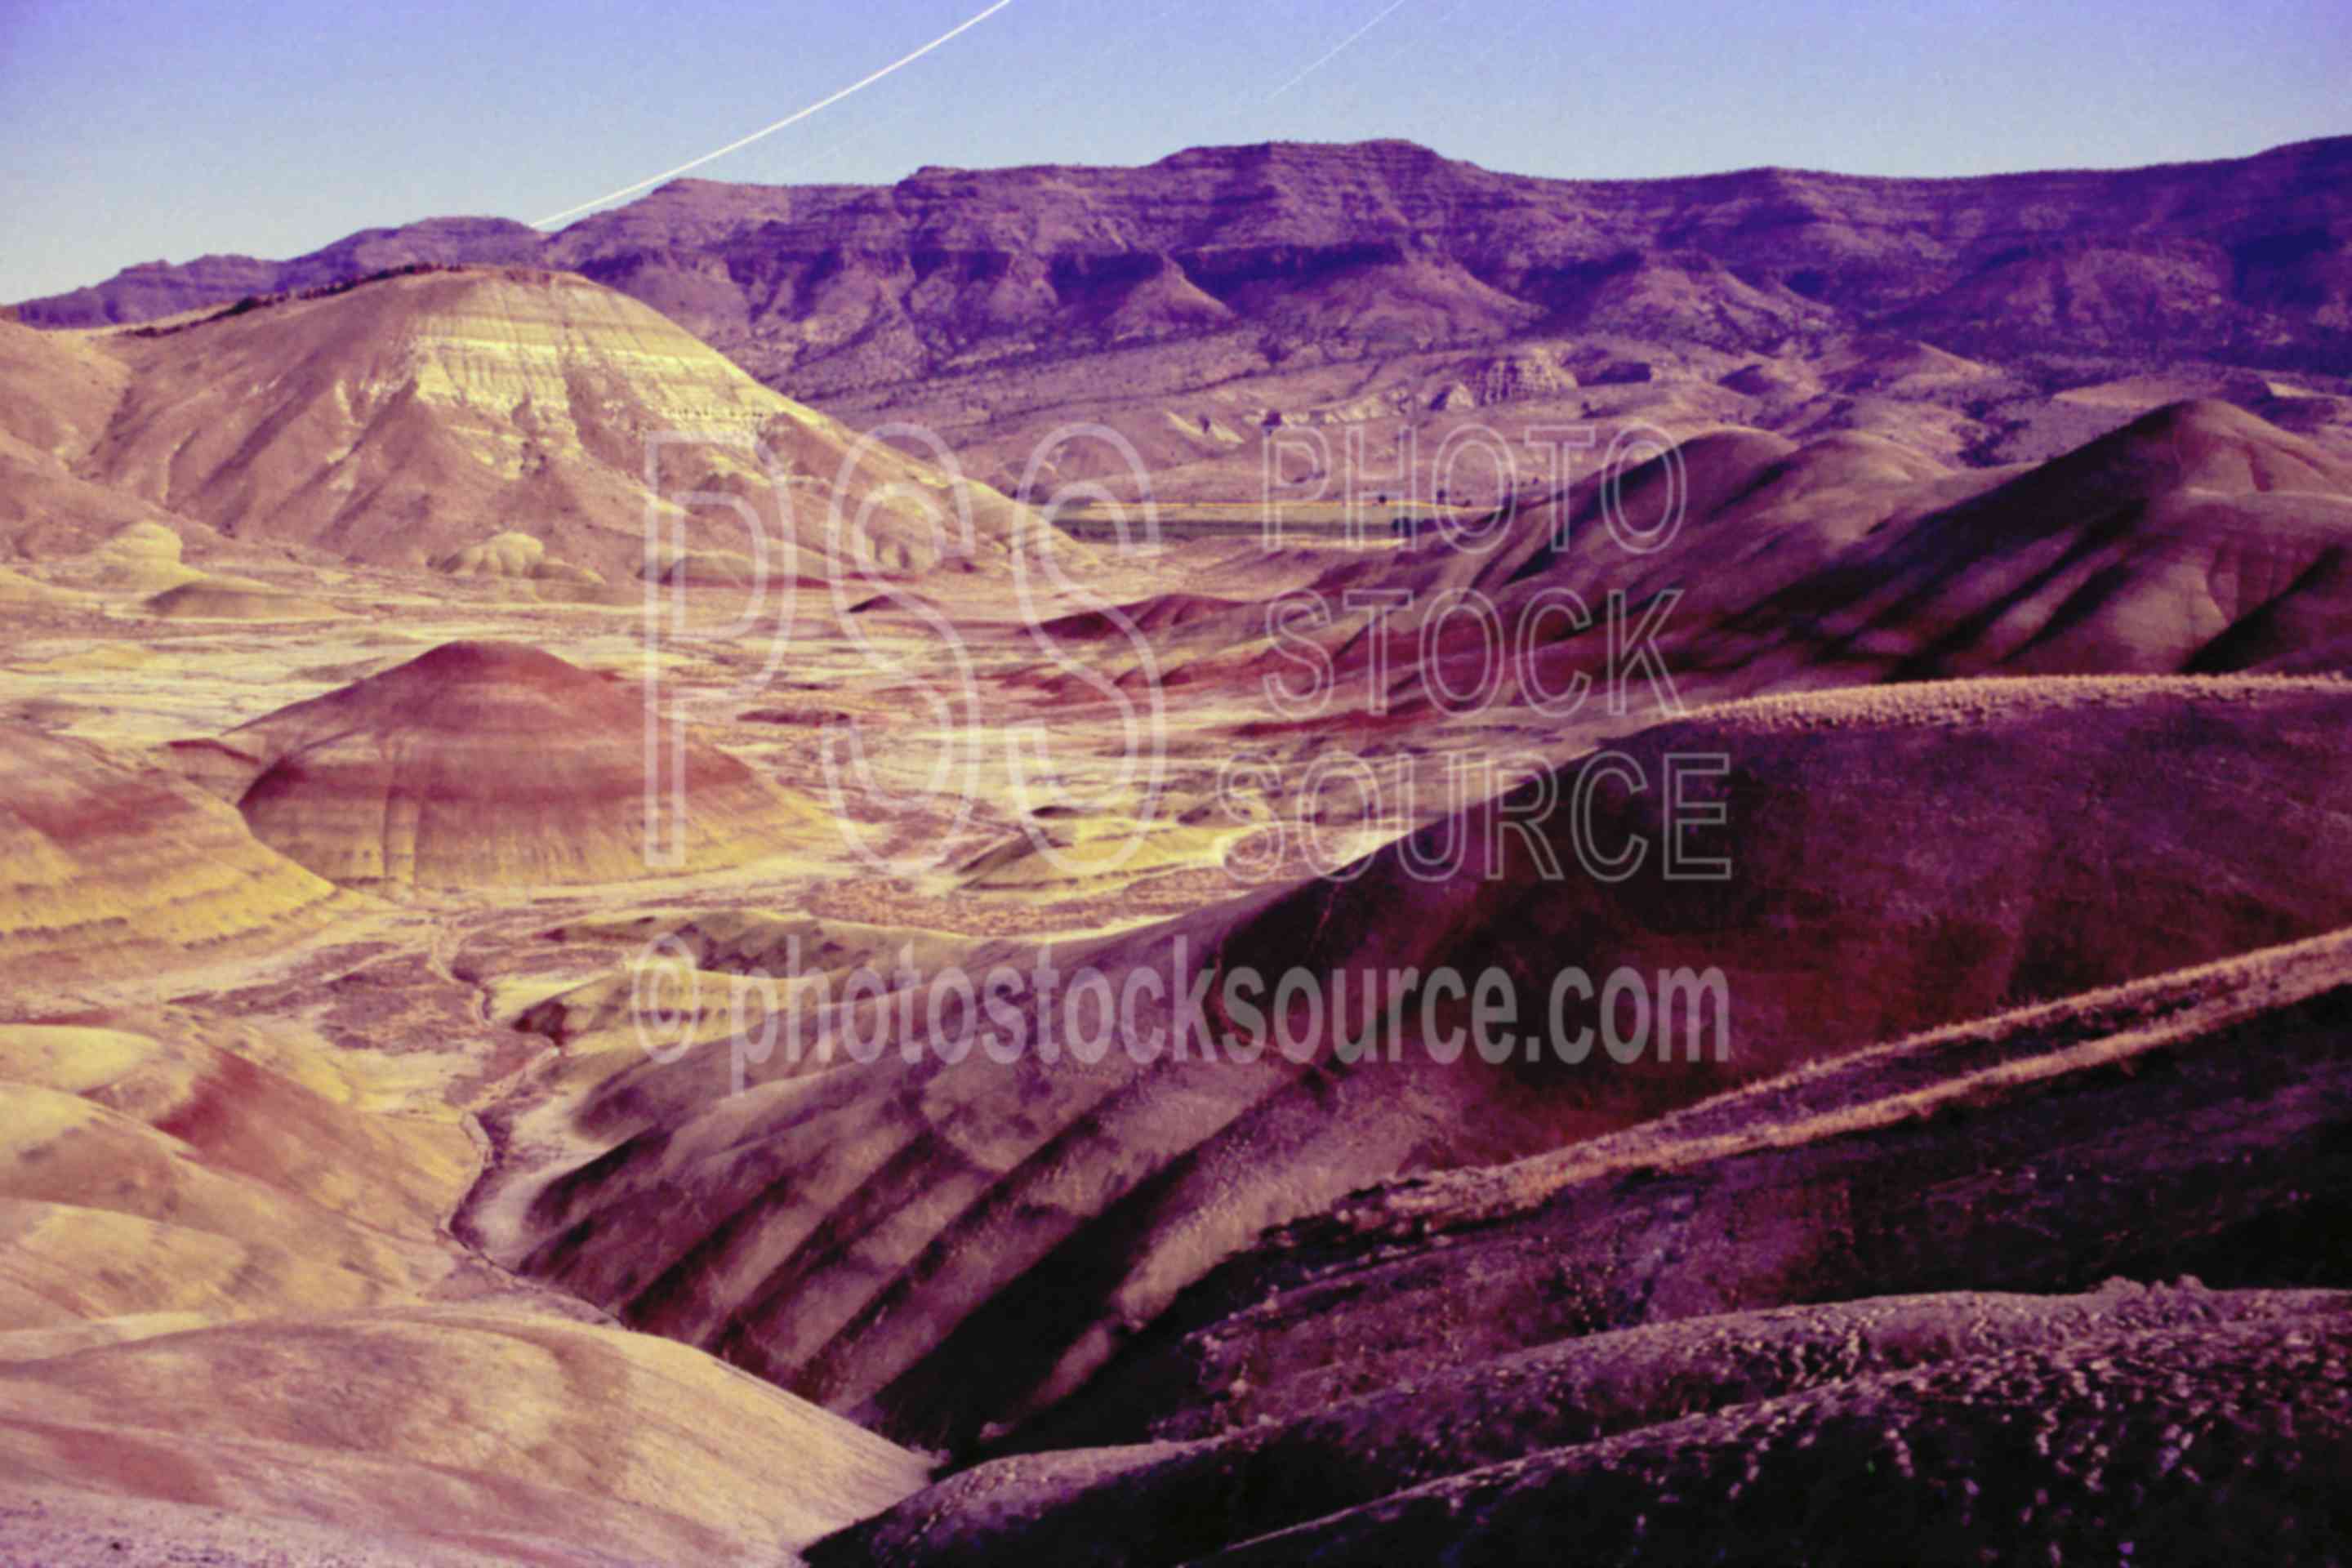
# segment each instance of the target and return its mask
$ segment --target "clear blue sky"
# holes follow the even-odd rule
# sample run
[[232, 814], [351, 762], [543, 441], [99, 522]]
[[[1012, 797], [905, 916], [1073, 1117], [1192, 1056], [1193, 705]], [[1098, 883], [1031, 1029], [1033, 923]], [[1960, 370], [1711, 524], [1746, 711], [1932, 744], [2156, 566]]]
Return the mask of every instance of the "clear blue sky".
[[[1660, 0], [1636, 5], [1530, 0], [1404, 0], [1350, 47], [1278, 95], [1276, 89], [1381, 12], [1390, 0], [1019, 0], [932, 56], [794, 128], [697, 172], [710, 178], [767, 183], [894, 180], [923, 163], [1142, 163], [1193, 144], [1402, 136], [1496, 169], [1563, 176], [1645, 176], [1774, 163], [1854, 172], [1937, 174], [2231, 156], [2352, 128], [2352, 8], [2340, 0], [2110, 0], [1714, 5]], [[1, 300], [92, 281], [134, 261], [227, 251], [290, 256], [365, 227], [453, 212], [536, 218], [706, 152], [843, 87], [979, 12], [988, 0], [872, 0], [856, 5], [682, 1], [662, 14], [604, 1], [408, 5], [0, 0]]]

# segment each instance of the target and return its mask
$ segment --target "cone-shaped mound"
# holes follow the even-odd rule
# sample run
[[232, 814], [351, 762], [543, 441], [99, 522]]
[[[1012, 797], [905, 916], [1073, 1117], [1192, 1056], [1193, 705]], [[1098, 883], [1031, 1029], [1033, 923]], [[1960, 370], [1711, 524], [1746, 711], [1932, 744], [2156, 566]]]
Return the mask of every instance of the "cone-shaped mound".
[[213, 619], [244, 621], [268, 621], [331, 618], [342, 613], [320, 601], [259, 584], [231, 578], [209, 577], [182, 584], [150, 596], [142, 605], [146, 613], [165, 619]]
[[334, 888], [257, 842], [232, 812], [121, 764], [84, 744], [8, 725], [0, 731], [0, 992], [117, 980], [247, 955], [317, 932], [333, 919]]
[[268, 716], [234, 732], [236, 746], [267, 761], [237, 805], [259, 838], [322, 875], [344, 883], [404, 883], [439, 888], [592, 883], [732, 865], [780, 852], [802, 828], [804, 815], [739, 762], [694, 740], [648, 792], [646, 696], [639, 686], [592, 674], [543, 651], [494, 642], [449, 643], [393, 669]]
[[[383, 278], [323, 297], [286, 300], [111, 345], [134, 372], [107, 437], [89, 455], [86, 477], [241, 538], [310, 545], [373, 564], [483, 570], [481, 519], [512, 518], [554, 558], [620, 581], [646, 559], [649, 452], [658, 458], [660, 495], [723, 490], [744, 499], [749, 513], [708, 507], [675, 518], [680, 542], [694, 548], [744, 549], [750, 527], [821, 554], [922, 567], [949, 553], [1001, 554], [1019, 533], [1045, 538], [1035, 517], [981, 485], [964, 485], [772, 392], [656, 310], [583, 279], [517, 268], [463, 268]], [[842, 483], [838, 530], [803, 492], [781, 493], [754, 438], [796, 472]], [[970, 504], [970, 538], [940, 541], [930, 513]]]
[[125, 525], [89, 551], [57, 563], [57, 571], [75, 586], [155, 595], [203, 581], [204, 574], [183, 561], [184, 542], [180, 535], [158, 521], [142, 521]]
[[515, 579], [581, 584], [601, 584], [604, 579], [593, 570], [548, 557], [544, 543], [534, 535], [517, 531], [506, 531], [436, 560], [433, 568], [452, 576]]

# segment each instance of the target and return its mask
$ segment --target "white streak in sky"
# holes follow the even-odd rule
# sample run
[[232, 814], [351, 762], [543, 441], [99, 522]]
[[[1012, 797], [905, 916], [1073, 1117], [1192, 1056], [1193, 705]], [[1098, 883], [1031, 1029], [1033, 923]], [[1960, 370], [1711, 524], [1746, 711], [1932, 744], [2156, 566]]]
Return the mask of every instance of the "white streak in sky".
[[1333, 59], [1353, 45], [1404, 4], [1406, 0], [1392, 0], [1390, 4], [1365, 24], [1324, 55], [1301, 70], [1268, 95], [1269, 100], [1278, 97]]
[[545, 227], [622, 196], [628, 195], [664, 182], [740, 149], [804, 120], [923, 58], [1005, 8], [1013, 0], [1000, 0], [940, 37], [842, 89], [783, 119], [665, 172], [535, 221], [533, 226]]

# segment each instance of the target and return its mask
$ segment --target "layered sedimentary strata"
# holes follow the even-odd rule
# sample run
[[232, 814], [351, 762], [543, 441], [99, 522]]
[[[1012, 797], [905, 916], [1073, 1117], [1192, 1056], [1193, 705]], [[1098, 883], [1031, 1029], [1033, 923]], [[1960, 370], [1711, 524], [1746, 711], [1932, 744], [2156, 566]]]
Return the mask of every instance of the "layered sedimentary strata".
[[[722, 1037], [662, 1064], [625, 1054], [526, 1086], [498, 1116], [514, 1147], [555, 1152], [495, 1172], [468, 1213], [492, 1254], [655, 1330], [686, 1339], [897, 1435], [958, 1445], [1055, 1405], [1257, 1231], [1398, 1172], [1487, 1164], [1628, 1127], [1728, 1088], [1906, 1033], [2330, 930], [2352, 917], [2344, 889], [2352, 847], [2336, 811], [2346, 697], [2332, 682], [1976, 681], [1737, 705], [1646, 732], [1571, 806], [1582, 765], [1419, 832], [1355, 869], [1051, 954], [1057, 974], [1100, 970], [1117, 996], [1131, 973], [1156, 970], [1091, 1058], [1072, 1052], [1067, 994], [1047, 1002], [1034, 952], [1003, 942], [964, 955], [970, 974], [1014, 964], [1013, 1060], [972, 1042], [1000, 1037], [950, 991], [933, 1014], [919, 974], [900, 999], [804, 995], [768, 1051], [747, 1059]], [[1654, 1028], [1633, 1060], [1564, 1051], [1594, 1015], [1572, 1005], [1549, 1044], [1545, 1007], [1571, 965], [1595, 985], [1622, 970], [1647, 986]], [[1683, 797], [1722, 805], [1723, 830], [1685, 843], [1738, 866], [1730, 880], [1664, 875], [1663, 846]], [[1493, 969], [1517, 1000], [1513, 1043], [1500, 1060], [1462, 1048], [1475, 982]], [[1276, 979], [1294, 970], [1319, 986], [1327, 1007], [1269, 1017]], [[1611, 858], [1648, 843], [1639, 874], [1609, 881], [1580, 858], [1579, 836]], [[1382, 976], [1458, 975], [1461, 990], [1379, 993]], [[1171, 1051], [1196, 975], [1209, 1033]], [[1704, 788], [1671, 785], [1668, 758], [1714, 758]], [[1201, 1051], [1252, 1029], [1235, 996], [1255, 1002], [1258, 1052]], [[1381, 1049], [1343, 1053], [1371, 1016]], [[2148, 757], [2196, 759], [2151, 777]]]
[[23, 992], [164, 974], [202, 964], [257, 956], [327, 930], [340, 911], [332, 885], [259, 842], [235, 813], [205, 796], [85, 744], [11, 726], [0, 751], [0, 974]]
[[809, 813], [733, 758], [651, 716], [642, 687], [591, 673], [540, 650], [497, 643], [451, 643], [398, 667], [231, 731], [223, 744], [252, 758], [258, 771], [238, 796], [238, 808], [261, 840], [338, 883], [467, 887], [606, 882], [742, 863], [782, 853], [809, 834]]

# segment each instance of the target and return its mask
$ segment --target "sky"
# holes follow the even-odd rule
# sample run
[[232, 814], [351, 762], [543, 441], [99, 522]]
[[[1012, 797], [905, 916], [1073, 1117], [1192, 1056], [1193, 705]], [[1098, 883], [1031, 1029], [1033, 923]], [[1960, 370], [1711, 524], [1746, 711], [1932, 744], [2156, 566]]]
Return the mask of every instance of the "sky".
[[[1776, 164], [1865, 174], [1937, 175], [2231, 157], [2352, 128], [2352, 8], [2340, 0], [1970, 0], [1967, 3], [1563, 4], [1557, 0], [1016, 0], [926, 57], [787, 129], [695, 170], [698, 177], [760, 183], [891, 182], [925, 164], [1142, 163], [1192, 145], [1399, 137], [1501, 171], [1569, 177], [1645, 177]], [[0, 301], [65, 290], [139, 262], [221, 252], [296, 256], [358, 229], [453, 213], [540, 218], [695, 158], [835, 93], [980, 14], [991, 0], [866, 0], [859, 4], [437, 0], [402, 5], [0, 0]]]

